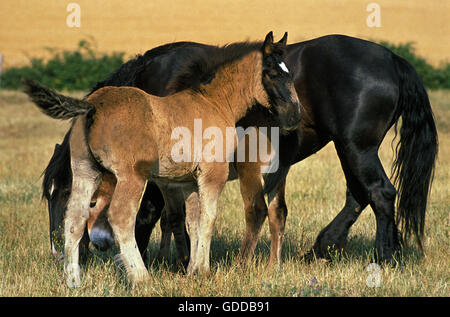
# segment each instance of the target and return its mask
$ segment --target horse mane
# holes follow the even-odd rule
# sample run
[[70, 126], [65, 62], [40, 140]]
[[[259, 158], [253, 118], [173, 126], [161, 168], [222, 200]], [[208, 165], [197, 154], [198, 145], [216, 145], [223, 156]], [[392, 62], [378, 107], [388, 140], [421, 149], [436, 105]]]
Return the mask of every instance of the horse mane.
[[175, 42], [162, 45], [146, 51], [143, 55], [139, 54], [134, 57], [123, 64], [113, 72], [109, 74], [107, 78], [97, 83], [84, 98], [86, 98], [99, 89], [106, 86], [129, 86], [136, 87], [139, 74], [142, 73], [155, 57], [166, 54], [177, 48], [199, 46], [203, 46], [204, 44], [183, 41], [185, 42]]
[[200, 91], [200, 84], [206, 84], [214, 78], [218, 69], [225, 65], [233, 62], [254, 51], [259, 50], [262, 46], [262, 42], [239, 42], [230, 44], [222, 46], [214, 46], [207, 50], [189, 57], [187, 61], [174, 71], [174, 74], [166, 87], [174, 91], [180, 91], [189, 88], [195, 91]]
[[130, 60], [123, 64], [117, 69], [114, 72], [110, 73], [106, 79], [97, 83], [90, 91], [85, 97], [86, 98], [94, 92], [99, 89], [106, 86], [134, 86], [136, 79], [137, 75], [144, 70], [146, 63], [146, 58], [142, 55], [137, 55], [136, 57]]
[[[223, 66], [233, 62], [252, 52], [262, 48], [263, 43], [259, 41], [253, 42], [246, 41], [228, 44], [221, 46], [211, 46], [208, 50], [204, 50], [201, 54], [196, 54], [192, 56], [176, 70], [167, 85], [168, 89], [175, 91], [179, 91], [190, 88], [195, 91], [200, 91], [200, 85], [209, 83], [215, 76], [216, 71]], [[273, 44], [274, 53], [283, 56], [286, 54], [286, 47], [277, 42]]]

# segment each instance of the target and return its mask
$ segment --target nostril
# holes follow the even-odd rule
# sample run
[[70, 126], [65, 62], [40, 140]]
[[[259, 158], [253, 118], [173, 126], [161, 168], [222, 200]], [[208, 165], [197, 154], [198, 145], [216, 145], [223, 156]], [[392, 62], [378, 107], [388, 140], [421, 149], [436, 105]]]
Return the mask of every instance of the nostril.
[[103, 251], [109, 248], [114, 244], [114, 240], [111, 234], [107, 231], [103, 229], [97, 228], [94, 227], [89, 233], [89, 237], [93, 245], [100, 250]]

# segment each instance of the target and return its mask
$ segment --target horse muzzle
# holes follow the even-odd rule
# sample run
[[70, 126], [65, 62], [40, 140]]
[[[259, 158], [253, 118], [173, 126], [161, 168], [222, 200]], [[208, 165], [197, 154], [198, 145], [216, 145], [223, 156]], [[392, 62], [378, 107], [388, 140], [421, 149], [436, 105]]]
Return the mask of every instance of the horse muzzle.
[[104, 251], [108, 249], [113, 245], [114, 245], [114, 239], [110, 233], [110, 232], [101, 228], [93, 227], [89, 232], [89, 236], [90, 240], [95, 247], [101, 251]]

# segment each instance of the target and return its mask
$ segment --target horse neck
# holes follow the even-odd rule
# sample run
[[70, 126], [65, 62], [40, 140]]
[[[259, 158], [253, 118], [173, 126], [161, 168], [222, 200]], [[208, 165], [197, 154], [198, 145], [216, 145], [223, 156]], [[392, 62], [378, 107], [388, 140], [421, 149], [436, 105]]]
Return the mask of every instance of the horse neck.
[[216, 72], [215, 77], [209, 84], [201, 86], [201, 94], [209, 100], [220, 112], [229, 114], [235, 123], [245, 116], [246, 112], [254, 105], [256, 101], [264, 105], [268, 105], [268, 97], [262, 83], [262, 57], [259, 51], [250, 53], [238, 60], [222, 67]]

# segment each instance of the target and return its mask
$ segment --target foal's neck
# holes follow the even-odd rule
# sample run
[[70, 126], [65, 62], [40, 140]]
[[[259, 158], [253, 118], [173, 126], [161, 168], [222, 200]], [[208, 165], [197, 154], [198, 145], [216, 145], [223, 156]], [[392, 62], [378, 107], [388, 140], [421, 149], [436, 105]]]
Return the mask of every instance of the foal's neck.
[[218, 69], [213, 80], [208, 84], [201, 86], [201, 94], [214, 104], [221, 113], [231, 116], [235, 123], [245, 116], [246, 113], [257, 101], [262, 104], [268, 105], [268, 97], [262, 83], [262, 57], [260, 51], [255, 51], [246, 55], [240, 59], [224, 66]]

